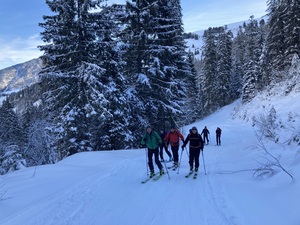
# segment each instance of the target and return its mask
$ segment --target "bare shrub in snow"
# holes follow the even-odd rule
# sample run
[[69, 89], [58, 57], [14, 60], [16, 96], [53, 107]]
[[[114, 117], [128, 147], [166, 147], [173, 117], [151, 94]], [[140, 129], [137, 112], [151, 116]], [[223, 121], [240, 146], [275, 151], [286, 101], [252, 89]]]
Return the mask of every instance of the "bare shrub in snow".
[[264, 151], [265, 155], [263, 158], [266, 160], [264, 162], [260, 162], [260, 167], [256, 169], [254, 173], [253, 172], [253, 176], [258, 177], [263, 177], [270, 176], [274, 175], [277, 171], [278, 168], [285, 172], [293, 181], [294, 179], [294, 178], [291, 174], [291, 173], [286, 170], [282, 165], [280, 161], [280, 154], [279, 156], [275, 156], [269, 152], [263, 142], [262, 138], [259, 138], [258, 134], [256, 132], [256, 134], [258, 141], [258, 148]]

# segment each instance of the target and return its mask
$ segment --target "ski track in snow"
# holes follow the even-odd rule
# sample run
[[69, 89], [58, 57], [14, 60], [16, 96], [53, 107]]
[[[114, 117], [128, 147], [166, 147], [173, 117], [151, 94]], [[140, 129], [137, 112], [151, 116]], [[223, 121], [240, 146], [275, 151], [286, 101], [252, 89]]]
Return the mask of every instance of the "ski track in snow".
[[[144, 157], [143, 152], [137, 150], [134, 155], [130, 154], [131, 158], [121, 160], [117, 158], [117, 166], [107, 167], [103, 170], [92, 174], [75, 185], [68, 188], [45, 199], [41, 199], [39, 203], [29, 206], [1, 223], [3, 225], [8, 225], [17, 224], [13, 221], [24, 221], [24, 224], [36, 225], [40, 224], [47, 225], [62, 224], [66, 225], [87, 224], [94, 225], [98, 224], [105, 225], [119, 225], [121, 219], [123, 225], [127, 225], [138, 224], [142, 225], [167, 224], [189, 224], [196, 220], [202, 225], [216, 224], [221, 225], [236, 224], [234, 215], [225, 215], [226, 202], [223, 197], [222, 189], [218, 183], [218, 192], [215, 193], [214, 187], [216, 184], [215, 174], [210, 174], [211, 170], [207, 170], [208, 175], [204, 175], [202, 160], [200, 163], [200, 171], [197, 179], [183, 177], [188, 171], [187, 155], [182, 157], [182, 162], [179, 174], [175, 171], [169, 169], [170, 181], [167, 174], [157, 181], [150, 181], [144, 185], [139, 182], [144, 178], [136, 168], [141, 166], [141, 161]], [[213, 160], [207, 162], [207, 169], [218, 163], [219, 158], [222, 153], [217, 146], [209, 146], [213, 149], [207, 150], [207, 159], [211, 153], [215, 156]], [[119, 176], [121, 170], [133, 174], [128, 178]], [[135, 214], [135, 211], [140, 212], [143, 207], [142, 215]], [[153, 189], [160, 189], [160, 192], [154, 191], [155, 196], [153, 196]], [[110, 193], [106, 193], [101, 190], [111, 190]], [[132, 162], [126, 166], [129, 160]], [[180, 195], [179, 200], [175, 197]], [[180, 201], [180, 199], [185, 199], [185, 201]], [[155, 214], [153, 209], [156, 208]]]

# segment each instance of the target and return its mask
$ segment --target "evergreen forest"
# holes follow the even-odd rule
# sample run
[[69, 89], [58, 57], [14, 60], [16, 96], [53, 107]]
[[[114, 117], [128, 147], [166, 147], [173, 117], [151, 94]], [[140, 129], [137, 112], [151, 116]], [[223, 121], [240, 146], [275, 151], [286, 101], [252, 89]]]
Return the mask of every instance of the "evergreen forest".
[[44, 29], [41, 35], [45, 44], [38, 47], [43, 52], [43, 68], [39, 75], [39, 100], [27, 103], [23, 109], [17, 113], [9, 99], [4, 100], [0, 110], [0, 174], [26, 166], [49, 164], [54, 163], [68, 156], [79, 152], [90, 151], [127, 149], [140, 147], [140, 140], [147, 126], [151, 125], [154, 130], [168, 129], [172, 126], [180, 127], [192, 123], [241, 98], [243, 103], [249, 102], [260, 92], [283, 80], [292, 80], [291, 89], [296, 82], [298, 74], [288, 73], [289, 69], [300, 66], [300, 2], [295, 0], [284, 1], [268, 0], [267, 20], [256, 21], [251, 15], [248, 22], [243, 24], [235, 34], [225, 26], [219, 27], [211, 27], [204, 31], [201, 57], [197, 58], [187, 50], [185, 39], [190, 36], [199, 39], [198, 35], [184, 34], [180, 0], [130, 0], [124, 5], [114, 4], [108, 6], [104, 0], [45, 0], [53, 14], [45, 16], [39, 25]]

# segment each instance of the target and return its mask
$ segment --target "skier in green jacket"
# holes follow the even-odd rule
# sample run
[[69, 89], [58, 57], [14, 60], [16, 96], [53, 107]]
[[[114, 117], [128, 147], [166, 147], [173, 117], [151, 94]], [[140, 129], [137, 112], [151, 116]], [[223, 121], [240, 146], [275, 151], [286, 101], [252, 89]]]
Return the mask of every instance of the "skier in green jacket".
[[150, 170], [150, 177], [152, 177], [156, 174], [154, 173], [153, 158], [152, 160], [154, 154], [155, 163], [157, 164], [157, 165], [160, 171], [161, 176], [163, 174], [164, 174], [163, 166], [159, 160], [159, 151], [158, 147], [162, 142], [162, 141], [158, 133], [152, 130], [152, 129], [149, 125], [146, 130], [146, 132], [141, 141], [142, 146], [143, 145], [147, 144], [146, 145], [148, 149], [148, 163]]

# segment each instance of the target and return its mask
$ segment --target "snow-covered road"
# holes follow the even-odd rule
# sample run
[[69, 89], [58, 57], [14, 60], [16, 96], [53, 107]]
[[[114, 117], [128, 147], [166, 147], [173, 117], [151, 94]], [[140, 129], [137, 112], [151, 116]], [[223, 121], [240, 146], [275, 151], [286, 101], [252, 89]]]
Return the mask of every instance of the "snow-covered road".
[[[257, 168], [257, 163], [261, 158], [262, 154], [259, 149], [252, 148], [257, 142], [252, 127], [240, 121], [231, 120], [230, 116], [233, 106], [230, 106], [201, 121], [186, 127], [182, 131], [185, 137], [190, 127], [197, 126], [200, 132], [206, 125], [210, 131], [210, 145], [205, 146], [204, 152], [207, 175], [204, 174], [203, 160], [201, 155], [200, 162], [200, 172], [197, 179], [185, 178], [189, 169], [187, 153], [183, 152], [179, 174], [175, 171], [169, 170], [170, 178], [166, 175], [157, 181], [150, 181], [145, 184], [140, 183], [147, 177], [145, 149], [95, 152], [87, 152], [74, 155], [56, 164], [23, 169], [0, 177], [0, 192], [5, 192], [6, 200], [0, 202], [0, 225], [7, 225], [136, 225], [181, 225], [185, 224], [194, 225], [299, 225], [300, 219], [298, 208], [300, 192], [299, 184], [290, 180], [280, 169], [272, 176], [266, 179], [255, 179], [251, 170]], [[294, 171], [295, 179], [299, 178], [299, 163], [295, 163], [292, 152], [286, 152], [284, 160], [288, 169]], [[214, 130], [218, 126], [222, 128], [222, 146], [215, 146]]]

